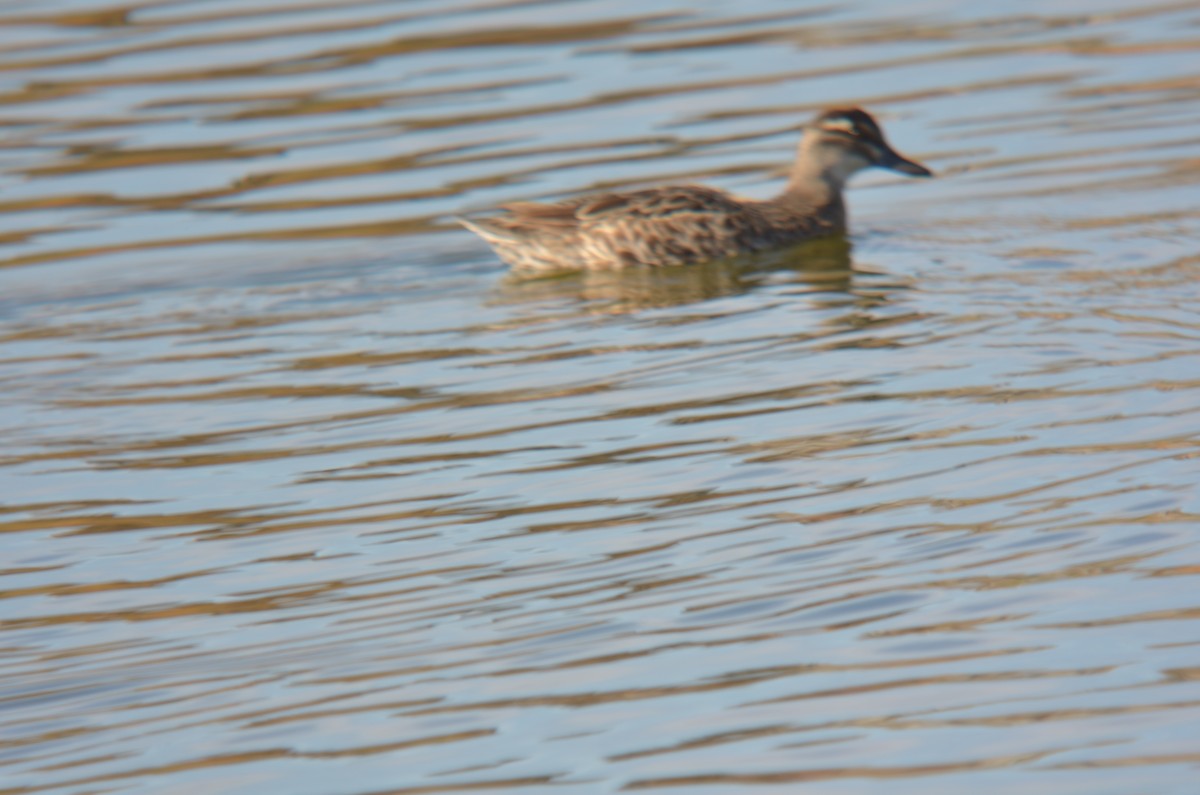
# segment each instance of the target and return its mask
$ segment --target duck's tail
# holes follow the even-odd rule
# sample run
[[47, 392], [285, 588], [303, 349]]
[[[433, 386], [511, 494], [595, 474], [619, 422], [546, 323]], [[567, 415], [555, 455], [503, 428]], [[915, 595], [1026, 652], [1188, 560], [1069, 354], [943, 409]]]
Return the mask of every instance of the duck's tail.
[[455, 216], [454, 220], [479, 236], [492, 245], [511, 245], [520, 241], [520, 236], [512, 229], [497, 223], [491, 219], [470, 219], [460, 216]]

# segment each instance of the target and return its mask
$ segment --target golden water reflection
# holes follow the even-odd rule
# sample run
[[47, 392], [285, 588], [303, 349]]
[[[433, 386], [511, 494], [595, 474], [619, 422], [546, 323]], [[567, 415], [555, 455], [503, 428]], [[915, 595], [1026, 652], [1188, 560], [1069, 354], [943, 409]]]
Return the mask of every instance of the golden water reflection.
[[[1196, 206], [1199, 2], [1036, 5], [677, 4], [667, 0], [215, 3], [78, 1], [0, 10], [0, 493], [0, 792], [392, 793], [665, 790], [680, 792], [1193, 793], [1198, 728], [1196, 575], [1200, 207]], [[828, 103], [870, 105], [899, 147], [935, 165], [942, 178], [918, 184], [866, 174], [849, 195], [852, 235], [754, 259], [688, 268], [516, 279], [450, 217], [510, 202], [669, 181], [701, 181], [760, 198], [776, 190], [804, 118]]]

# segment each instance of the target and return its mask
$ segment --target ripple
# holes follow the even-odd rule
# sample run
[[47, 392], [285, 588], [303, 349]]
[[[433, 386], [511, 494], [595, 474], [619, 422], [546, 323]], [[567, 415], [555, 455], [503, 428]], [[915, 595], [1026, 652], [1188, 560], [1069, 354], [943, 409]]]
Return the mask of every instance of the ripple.
[[[1196, 495], [1199, 220], [1195, 2], [1011, 7], [679, 4], [670, 0], [304, 3], [57, 3], [0, 12], [0, 104], [7, 110], [0, 152], [0, 495], [0, 698], [3, 792], [133, 791], [402, 793], [622, 789], [857, 792], [882, 780], [897, 792], [1191, 793], [1200, 698], [1195, 658]], [[901, 148], [935, 165], [942, 178], [917, 185], [879, 174], [855, 180], [851, 238], [694, 268], [513, 278], [449, 216], [511, 202], [682, 179], [768, 196], [811, 110], [833, 103], [869, 104]]]

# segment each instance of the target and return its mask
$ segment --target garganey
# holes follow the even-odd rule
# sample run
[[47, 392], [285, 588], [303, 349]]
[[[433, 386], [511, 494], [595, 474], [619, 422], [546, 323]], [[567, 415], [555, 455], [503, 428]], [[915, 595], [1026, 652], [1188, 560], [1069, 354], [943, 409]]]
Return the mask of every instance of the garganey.
[[607, 270], [638, 266], [673, 266], [739, 256], [846, 232], [846, 214], [842, 191], [849, 177], [868, 167], [880, 167], [911, 176], [928, 177], [933, 173], [924, 166], [900, 155], [889, 145], [874, 118], [859, 108], [825, 110], [805, 126], [787, 185], [780, 195], [765, 201], [741, 199], [717, 189], [700, 186], [665, 186], [633, 191], [593, 194], [552, 204], [524, 202], [501, 206], [505, 213], [482, 219], [457, 219], [480, 236], [516, 271], [532, 273], [566, 270]]

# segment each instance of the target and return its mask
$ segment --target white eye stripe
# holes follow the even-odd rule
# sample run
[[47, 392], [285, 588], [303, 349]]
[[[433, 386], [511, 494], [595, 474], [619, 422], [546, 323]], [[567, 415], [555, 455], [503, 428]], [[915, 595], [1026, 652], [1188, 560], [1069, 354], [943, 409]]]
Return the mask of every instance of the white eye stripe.
[[855, 135], [857, 131], [854, 122], [845, 118], [833, 117], [835, 118], [826, 119], [821, 122], [821, 128], [825, 130], [843, 132]]

